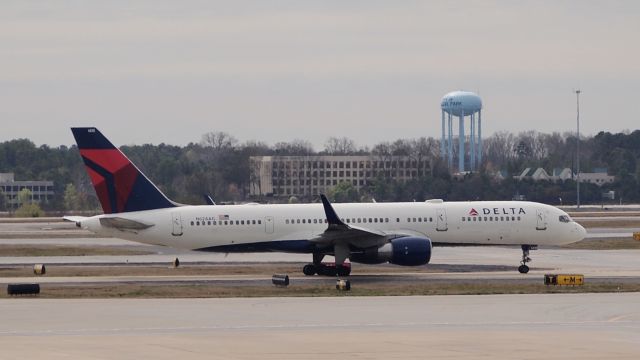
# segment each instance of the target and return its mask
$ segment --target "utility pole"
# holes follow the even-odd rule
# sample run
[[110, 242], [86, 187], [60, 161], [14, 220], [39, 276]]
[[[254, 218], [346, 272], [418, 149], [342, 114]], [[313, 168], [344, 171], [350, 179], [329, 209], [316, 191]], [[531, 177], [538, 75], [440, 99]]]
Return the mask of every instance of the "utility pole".
[[577, 89], [579, 90], [575, 90], [576, 95], [577, 113], [577, 133], [576, 156], [576, 161], [577, 175], [576, 177], [577, 181], [577, 209], [580, 209], [580, 133], [579, 110], [579, 97], [581, 90]]

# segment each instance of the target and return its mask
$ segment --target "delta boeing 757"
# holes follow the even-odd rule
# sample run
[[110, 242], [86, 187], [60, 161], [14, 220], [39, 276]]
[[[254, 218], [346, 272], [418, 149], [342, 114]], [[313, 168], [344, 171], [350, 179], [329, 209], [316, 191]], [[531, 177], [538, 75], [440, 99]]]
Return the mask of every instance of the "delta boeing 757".
[[[331, 204], [325, 196], [321, 195], [322, 204], [306, 204], [188, 205], [182, 205], [170, 200], [117, 148], [95, 128], [71, 128], [79, 150], [102, 207], [104, 214], [91, 217], [66, 216], [66, 220], [74, 221], [76, 225], [100, 235], [111, 236], [137, 242], [190, 250], [216, 252], [280, 252], [312, 254], [313, 261], [303, 267], [305, 275], [324, 274], [350, 275], [351, 267], [343, 265], [348, 258], [352, 262], [369, 264], [386, 263], [408, 266], [424, 265], [430, 261], [433, 245], [519, 245], [522, 249], [521, 264], [518, 269], [521, 273], [528, 273], [529, 251], [540, 245], [561, 245], [583, 240], [586, 230], [570, 218], [564, 211], [549, 205], [533, 202], [509, 201], [445, 202], [441, 200], [428, 200], [424, 202]], [[321, 262], [325, 255], [334, 255], [336, 267], [330, 267]]]

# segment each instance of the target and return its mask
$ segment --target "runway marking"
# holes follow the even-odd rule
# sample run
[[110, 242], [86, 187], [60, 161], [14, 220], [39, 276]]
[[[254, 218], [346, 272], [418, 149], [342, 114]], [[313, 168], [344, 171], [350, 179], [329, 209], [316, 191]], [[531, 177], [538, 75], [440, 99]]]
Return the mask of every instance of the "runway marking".
[[628, 328], [635, 329], [640, 329], [640, 321], [628, 320], [620, 320], [629, 316], [621, 316], [606, 320], [596, 320], [561, 322], [544, 321], [536, 322], [525, 322], [463, 323], [435, 322], [437, 323], [422, 322], [392, 323], [357, 323], [335, 324], [298, 324], [264, 325], [251, 324], [245, 325], [204, 326], [188, 327], [139, 327], [103, 328], [64, 329], [26, 330], [0, 330], [0, 336], [25, 336], [62, 335], [83, 335], [99, 333], [121, 333], [126, 332], [130, 333], [167, 332], [187, 332], [233, 330], [237, 331], [250, 330], [276, 330], [327, 329], [368, 328], [379, 328], [402, 327], [406, 328], [417, 327], [466, 327], [505, 326], [580, 326], [611, 325], [615, 323], [616, 329]]

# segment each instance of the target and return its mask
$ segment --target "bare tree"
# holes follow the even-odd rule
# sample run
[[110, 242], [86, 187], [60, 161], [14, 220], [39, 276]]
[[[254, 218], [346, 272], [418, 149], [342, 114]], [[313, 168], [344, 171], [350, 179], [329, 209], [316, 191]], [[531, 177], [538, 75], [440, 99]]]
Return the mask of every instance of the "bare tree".
[[310, 155], [315, 153], [312, 144], [306, 140], [296, 139], [290, 142], [279, 142], [274, 145], [274, 148], [276, 155]]
[[330, 137], [326, 142], [324, 151], [330, 155], [349, 155], [354, 153], [357, 151], [355, 142], [351, 139], [346, 137], [336, 138], [338, 137]]
[[217, 131], [219, 132], [210, 132], [202, 135], [201, 145], [204, 147], [208, 147], [213, 148], [214, 151], [218, 152], [233, 149], [238, 142], [236, 138], [229, 134], [225, 132]]

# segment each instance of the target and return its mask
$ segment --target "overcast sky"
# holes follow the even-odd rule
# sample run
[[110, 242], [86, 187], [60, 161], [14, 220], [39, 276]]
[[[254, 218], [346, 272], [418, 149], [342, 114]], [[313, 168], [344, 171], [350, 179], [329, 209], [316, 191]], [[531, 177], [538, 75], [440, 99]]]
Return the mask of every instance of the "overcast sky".
[[311, 141], [319, 151], [329, 136], [347, 136], [360, 145], [371, 145], [384, 140], [440, 135], [440, 98], [449, 91], [463, 89], [478, 92], [483, 99], [483, 134], [489, 135], [497, 131], [575, 131], [575, 88], [581, 88], [581, 127], [588, 135], [603, 130], [614, 132], [640, 128], [640, 1], [631, 1], [255, 1], [62, 1], [34, 2], [0, 1], [0, 141], [28, 137], [38, 144], [72, 144], [71, 126], [98, 126], [116, 145], [166, 142], [179, 145], [199, 141], [203, 132], [227, 131], [242, 141], [254, 139], [272, 143], [300, 138]]

